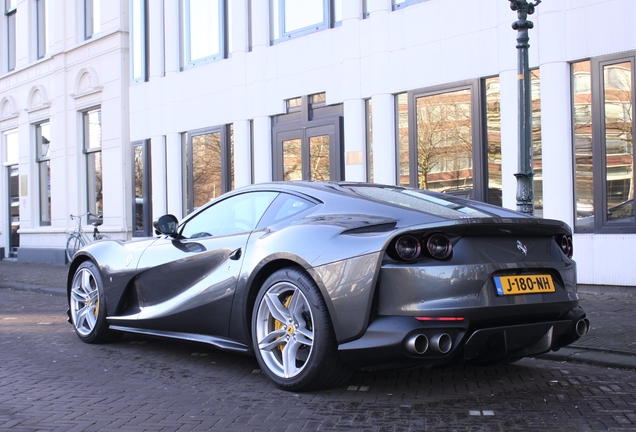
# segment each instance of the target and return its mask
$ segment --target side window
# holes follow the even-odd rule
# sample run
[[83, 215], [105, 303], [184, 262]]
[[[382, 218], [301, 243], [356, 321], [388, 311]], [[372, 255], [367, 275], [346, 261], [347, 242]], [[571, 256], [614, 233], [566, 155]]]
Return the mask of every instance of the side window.
[[315, 205], [315, 203], [300, 197], [284, 193], [281, 193], [272, 204], [263, 218], [260, 226], [268, 226], [291, 217]]
[[200, 238], [204, 237], [228, 235], [251, 231], [255, 228], [263, 215], [278, 194], [277, 192], [253, 192], [234, 196], [213, 204], [196, 215], [184, 225], [181, 231], [182, 236], [186, 238]]

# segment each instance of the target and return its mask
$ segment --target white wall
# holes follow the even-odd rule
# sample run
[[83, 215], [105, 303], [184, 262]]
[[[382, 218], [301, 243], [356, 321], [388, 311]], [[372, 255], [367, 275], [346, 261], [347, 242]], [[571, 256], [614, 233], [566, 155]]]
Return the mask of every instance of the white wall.
[[[101, 32], [88, 41], [83, 41], [82, 20], [82, 3], [75, 0], [47, 0], [47, 9], [49, 28], [49, 54], [37, 61], [35, 51], [35, 1], [20, 0], [17, 9], [17, 65], [14, 71], [0, 75], [0, 100], [14, 100], [16, 115], [0, 115], [0, 131], [18, 127], [20, 144], [20, 178], [24, 179], [20, 194], [20, 247], [27, 249], [59, 249], [65, 247], [67, 231], [73, 227], [68, 215], [86, 212], [86, 190], [85, 159], [82, 153], [82, 132], [81, 111], [96, 106], [102, 106], [102, 148], [104, 179], [104, 201], [105, 217], [102, 231], [111, 232], [114, 237], [126, 238], [128, 229], [129, 173], [129, 116], [126, 108], [128, 99], [128, 37], [127, 28], [128, 2], [124, 0], [101, 2]], [[35, 149], [34, 124], [46, 120], [51, 122], [51, 183], [52, 205], [51, 226], [40, 226], [38, 174]], [[5, 172], [3, 167], [0, 184], [0, 247], [8, 247], [8, 214]], [[4, 162], [4, 153], [0, 160]]]

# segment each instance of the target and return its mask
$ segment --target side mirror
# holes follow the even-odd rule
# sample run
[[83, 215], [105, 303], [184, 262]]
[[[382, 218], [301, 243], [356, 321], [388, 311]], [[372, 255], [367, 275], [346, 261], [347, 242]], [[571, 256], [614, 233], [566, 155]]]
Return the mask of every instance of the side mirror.
[[173, 215], [169, 214], [161, 217], [157, 220], [153, 222], [153, 226], [157, 234], [162, 235], [167, 235], [171, 237], [176, 238], [179, 236], [178, 231], [178, 219]]

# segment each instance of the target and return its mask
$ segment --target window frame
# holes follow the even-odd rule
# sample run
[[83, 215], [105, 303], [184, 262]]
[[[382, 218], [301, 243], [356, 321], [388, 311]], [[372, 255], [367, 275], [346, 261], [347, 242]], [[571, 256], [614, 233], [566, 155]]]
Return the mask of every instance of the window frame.
[[[83, 12], [84, 18], [83, 26], [84, 32], [84, 40], [89, 40], [93, 38], [98, 35], [101, 31], [101, 22], [97, 21], [97, 27], [95, 24], [95, 8], [101, 8], [101, 0], [84, 0], [83, 4], [84, 8]], [[101, 14], [98, 14], [98, 17], [101, 17]]]
[[193, 138], [197, 136], [218, 133], [220, 134], [221, 182], [221, 192], [219, 196], [224, 193], [229, 192], [232, 188], [232, 148], [230, 135], [231, 125], [222, 125], [220, 126], [212, 127], [188, 131], [185, 135], [185, 156], [184, 160], [185, 164], [184, 170], [185, 176], [185, 213], [189, 214], [198, 209], [199, 207], [194, 208], [194, 187], [192, 174], [194, 167], [194, 162], [192, 157], [193, 151]]
[[[148, 81], [148, 66], [149, 62], [148, 35], [148, 0], [131, 0], [129, 9], [130, 31], [130, 70], [131, 84], [139, 83]], [[141, 9], [139, 22], [136, 22], [134, 12], [135, 4], [140, 4]], [[137, 31], [140, 33], [139, 37], [141, 38], [140, 45], [141, 54], [136, 48], [135, 39]], [[139, 76], [135, 76], [135, 64], [138, 55], [141, 69]], [[139, 28], [136, 27], [139, 23]]]
[[[152, 195], [151, 172], [151, 151], [150, 140], [146, 140], [136, 141], [131, 143], [132, 161], [132, 216], [132, 233], [133, 237], [151, 237], [153, 232], [152, 221]], [[137, 229], [136, 219], [137, 215], [136, 176], [136, 165], [135, 150], [141, 147], [142, 155], [143, 170], [142, 177], [142, 204], [143, 206], [141, 216], [143, 220], [143, 229]]]
[[17, 61], [17, 4], [11, 5], [11, 0], [5, 0], [4, 8], [5, 12], [5, 26], [7, 71], [10, 72], [16, 69]]
[[182, 27], [181, 33], [182, 53], [182, 70], [221, 60], [228, 58], [228, 46], [229, 40], [228, 33], [230, 27], [228, 17], [228, 13], [227, 0], [218, 0], [218, 13], [219, 19], [217, 32], [219, 39], [219, 52], [200, 58], [192, 60], [191, 55], [191, 43], [192, 35], [190, 19], [190, 4], [191, 0], [181, 0], [181, 6], [180, 8], [181, 18], [180, 22]]
[[393, 11], [401, 10], [407, 7], [412, 5], [429, 1], [430, 0], [405, 0], [400, 3], [395, 4], [395, 0], [392, 0], [391, 3], [392, 11]]
[[[408, 105], [409, 166], [409, 186], [417, 188], [418, 184], [417, 111], [417, 98], [425, 97], [466, 90], [470, 90], [471, 116], [472, 162], [472, 199], [483, 202], [487, 202], [488, 179], [486, 146], [487, 140], [485, 136], [486, 131], [484, 111], [485, 97], [483, 97], [485, 86], [485, 79], [475, 79], [407, 91]], [[399, 182], [399, 158], [396, 158], [398, 177], [397, 181]]]
[[[579, 60], [570, 63], [571, 111], [572, 140], [573, 152], [573, 170], [574, 198], [573, 202], [574, 212], [574, 233], [611, 234], [617, 234], [636, 233], [636, 214], [627, 222], [609, 222], [607, 215], [608, 204], [607, 187], [607, 148], [605, 115], [604, 68], [610, 65], [630, 62], [631, 66], [631, 92], [632, 120], [631, 130], [632, 138], [632, 160], [636, 159], [633, 148], [633, 138], [636, 134], [636, 123], [633, 118], [634, 108], [636, 104], [636, 51], [629, 51]], [[575, 82], [573, 74], [573, 64], [586, 60], [590, 61], [591, 102], [592, 156], [592, 186], [593, 208], [593, 223], [589, 225], [579, 225], [577, 215], [577, 195], [576, 185], [577, 177], [576, 150], [574, 90]], [[632, 169], [632, 186], [636, 181], [636, 170]]]
[[323, 6], [323, 18], [321, 22], [290, 31], [285, 31], [285, 0], [269, 0], [271, 26], [270, 33], [271, 43], [275, 44], [298, 37], [301, 37], [306, 35], [336, 27], [342, 24], [342, 19], [336, 21], [336, 2], [339, 0], [322, 0]]
[[[101, 114], [102, 110], [101, 106], [97, 106], [82, 111], [82, 152], [85, 157], [86, 193], [86, 207], [87, 211], [97, 215], [103, 214], [103, 207], [101, 214], [96, 206], [94, 212], [91, 206], [97, 204], [97, 201], [91, 204], [91, 182], [94, 181], [95, 194], [96, 198], [98, 194], [97, 181], [96, 177], [92, 179], [90, 173], [90, 157], [98, 153], [100, 158], [100, 167], [102, 178], [101, 190], [98, 192], [102, 194], [103, 201], [103, 179], [104, 169], [103, 171], [102, 137], [103, 123]], [[100, 139], [98, 148], [89, 148], [90, 139], [89, 124], [89, 114], [93, 112], [99, 112], [99, 117]], [[87, 214], [87, 223], [91, 223], [95, 222], [99, 219]]]
[[37, 60], [44, 58], [48, 53], [48, 39], [47, 34], [48, 30], [47, 9], [47, 0], [35, 0], [35, 22], [36, 26], [35, 43], [35, 54]]
[[[51, 226], [51, 191], [50, 182], [51, 180], [50, 165], [51, 158], [50, 153], [50, 148], [46, 155], [42, 155], [41, 139], [43, 138], [42, 133], [42, 126], [47, 125], [49, 129], [49, 136], [51, 123], [49, 119], [48, 119], [35, 124], [34, 125], [34, 131], [36, 150], [35, 152], [36, 156], [35, 160], [38, 173], [38, 182], [39, 222], [40, 226]], [[42, 165], [47, 163], [48, 171], [47, 187], [48, 203], [48, 221], [43, 216], [43, 192]]]

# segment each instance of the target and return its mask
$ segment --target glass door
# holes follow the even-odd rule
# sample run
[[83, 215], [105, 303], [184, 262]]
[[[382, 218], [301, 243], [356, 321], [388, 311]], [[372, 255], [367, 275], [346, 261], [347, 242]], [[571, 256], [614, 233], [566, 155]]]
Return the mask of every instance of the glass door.
[[282, 131], [275, 134], [276, 155], [275, 170], [275, 176], [277, 180], [291, 181], [298, 180], [312, 180], [321, 181], [338, 180], [342, 177], [340, 165], [341, 159], [338, 155], [338, 122], [326, 125]]

